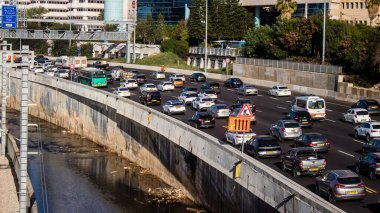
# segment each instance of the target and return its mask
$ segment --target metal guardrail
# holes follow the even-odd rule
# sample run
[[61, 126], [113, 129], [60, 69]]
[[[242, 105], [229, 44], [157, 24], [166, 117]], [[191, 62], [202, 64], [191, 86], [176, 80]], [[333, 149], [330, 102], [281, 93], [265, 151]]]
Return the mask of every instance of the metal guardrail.
[[272, 67], [279, 68], [296, 70], [312, 72], [331, 74], [339, 75], [343, 73], [342, 70], [342, 66], [326, 65], [313, 64], [305, 63], [293, 62], [280, 60], [260, 59], [251, 58], [237, 57], [235, 63], [236, 64], [248, 64], [258, 66]]
[[[208, 55], [221, 56], [236, 57], [241, 56], [243, 55], [241, 50], [239, 49], [231, 49], [213, 48], [209, 48], [208, 47], [207, 52]], [[191, 54], [195, 54], [204, 55], [205, 53], [205, 48], [201, 47], [190, 47], [189, 49], [189, 53]]]
[[[14, 171], [16, 175], [18, 180], [20, 180], [20, 156], [19, 149], [18, 147], [14, 136], [8, 133], [7, 136], [7, 154], [9, 157], [14, 167]], [[37, 207], [37, 201], [35, 201], [34, 190], [29, 177], [27, 179], [27, 206], [30, 210], [31, 213], [36, 213], [38, 212]], [[19, 181], [16, 183], [19, 184]]]

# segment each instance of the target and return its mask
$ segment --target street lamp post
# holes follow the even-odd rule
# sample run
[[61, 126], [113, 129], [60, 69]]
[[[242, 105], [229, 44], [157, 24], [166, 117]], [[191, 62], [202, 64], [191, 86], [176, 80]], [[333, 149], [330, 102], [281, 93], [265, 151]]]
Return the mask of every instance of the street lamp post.
[[323, 39], [322, 43], [323, 41], [322, 48], [322, 64], [326, 63], [325, 62], [325, 45], [326, 41], [324, 40], [326, 40], [325, 35], [326, 37], [326, 0], [324, 0], [324, 10], [323, 8], [324, 12], [323, 13], [324, 15], [323, 20], [324, 18], [323, 23], [323, 38], [322, 41]]
[[206, 74], [207, 72], [207, 60], [208, 62], [207, 56], [208, 46], [207, 48], [208, 34], [208, 0], [206, 0], [206, 4], [205, 19], [205, 53], [204, 70]]

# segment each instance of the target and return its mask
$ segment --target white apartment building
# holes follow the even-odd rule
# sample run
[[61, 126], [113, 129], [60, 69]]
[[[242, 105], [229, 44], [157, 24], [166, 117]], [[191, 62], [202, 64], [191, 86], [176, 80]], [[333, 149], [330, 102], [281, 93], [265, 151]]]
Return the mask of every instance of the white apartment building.
[[[25, 7], [27, 9], [42, 6], [50, 11], [42, 17], [45, 19], [66, 20], [97, 20], [99, 13], [104, 10], [104, 0], [12, 0], [15, 2], [21, 7]], [[103, 26], [82, 25], [78, 27], [81, 30], [93, 30], [101, 28]], [[6, 4], [12, 1], [6, 1], [1, 4]]]

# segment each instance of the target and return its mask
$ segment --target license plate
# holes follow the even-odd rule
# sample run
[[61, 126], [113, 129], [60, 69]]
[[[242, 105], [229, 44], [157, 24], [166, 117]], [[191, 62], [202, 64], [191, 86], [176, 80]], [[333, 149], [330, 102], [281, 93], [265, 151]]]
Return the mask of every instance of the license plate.
[[291, 132], [296, 132], [296, 130], [294, 129], [292, 129]]
[[365, 119], [361, 119], [362, 122], [365, 122], [367, 120]]
[[357, 190], [353, 190], [351, 191], [347, 191], [347, 194], [357, 194], [359, 192]]
[[209, 123], [211, 121], [204, 121], [205, 123]]
[[302, 122], [302, 124], [308, 124], [308, 122]]
[[123, 93], [122, 95], [127, 96], [127, 93]]
[[176, 106], [177, 109], [182, 108], [180, 106]]
[[372, 106], [373, 109], [379, 108], [376, 106]]
[[310, 168], [309, 171], [318, 171], [318, 168]]
[[317, 144], [318, 147], [320, 147], [324, 146], [324, 144]]
[[273, 154], [275, 152], [273, 151], [268, 151], [265, 153], [269, 154]]

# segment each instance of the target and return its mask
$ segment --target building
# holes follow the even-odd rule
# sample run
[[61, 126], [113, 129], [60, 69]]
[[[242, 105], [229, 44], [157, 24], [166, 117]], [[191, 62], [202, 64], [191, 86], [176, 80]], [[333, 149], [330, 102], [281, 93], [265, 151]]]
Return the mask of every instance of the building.
[[165, 17], [165, 22], [168, 24], [176, 24], [179, 20], [184, 19], [188, 19], [190, 12], [189, 8], [192, 4], [192, 0], [162, 0], [158, 1], [154, 0], [137, 0], [137, 20], [145, 20], [150, 13], [155, 21], [157, 18], [160, 13]]
[[[17, 2], [18, 7], [22, 9], [28, 9], [41, 6], [45, 8], [49, 11], [46, 15], [45, 13], [42, 18], [46, 19], [65, 20], [97, 20], [99, 15], [104, 9], [104, 0], [17, 0], [13, 0], [13, 2]], [[101, 26], [95, 25], [79, 25], [80, 30], [95, 30], [103, 27]], [[6, 2], [2, 2], [2, 4], [6, 4], [12, 2], [11, 0]]]
[[[368, 11], [365, 4], [365, 0], [326, 0], [326, 6], [329, 15], [331, 19], [343, 20], [353, 24], [365, 24], [369, 25], [371, 24]], [[241, 0], [242, 5], [255, 14], [255, 21], [256, 25], [263, 25], [273, 23], [275, 22], [276, 18], [279, 14], [275, 7], [277, 0]], [[298, 17], [302, 16], [306, 17], [320, 13], [323, 13], [324, 2], [325, 0], [297, 0], [298, 5], [297, 10], [292, 16]], [[380, 10], [378, 14], [372, 22], [372, 26], [380, 26]]]

